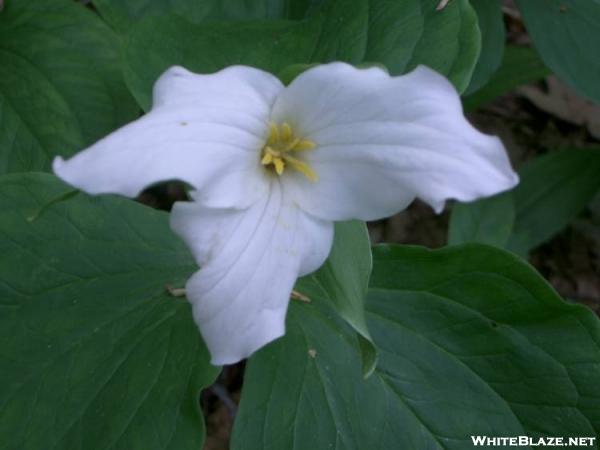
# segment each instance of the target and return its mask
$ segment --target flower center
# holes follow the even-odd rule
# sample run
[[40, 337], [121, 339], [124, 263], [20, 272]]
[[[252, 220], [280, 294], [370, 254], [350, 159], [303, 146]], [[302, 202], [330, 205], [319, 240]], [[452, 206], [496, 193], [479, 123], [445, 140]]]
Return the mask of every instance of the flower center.
[[295, 137], [292, 128], [288, 123], [285, 122], [280, 125], [273, 123], [270, 124], [270, 132], [266, 143], [261, 152], [261, 164], [275, 171], [277, 175], [281, 176], [287, 166], [301, 173], [311, 181], [316, 182], [318, 178], [316, 174], [307, 163], [293, 156], [292, 153], [306, 151], [314, 149], [316, 144], [312, 141]]

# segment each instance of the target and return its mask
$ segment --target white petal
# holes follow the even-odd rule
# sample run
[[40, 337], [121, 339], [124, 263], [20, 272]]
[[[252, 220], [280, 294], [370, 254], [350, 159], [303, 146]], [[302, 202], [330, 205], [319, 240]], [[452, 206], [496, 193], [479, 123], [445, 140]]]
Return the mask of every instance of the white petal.
[[355, 218], [370, 220], [388, 216], [406, 207], [414, 197], [420, 197], [440, 212], [446, 199], [466, 201], [494, 194], [512, 187], [519, 181], [512, 169], [504, 148], [499, 139], [479, 133], [464, 118], [459, 97], [452, 85], [442, 76], [423, 66], [404, 76], [392, 77], [379, 68], [357, 69], [343, 63], [333, 63], [308, 70], [297, 77], [278, 97], [272, 114], [275, 121], [289, 122], [300, 135], [315, 142], [318, 147], [303, 154], [320, 180], [314, 184], [298, 173], [285, 177], [293, 196], [303, 209], [319, 217], [329, 220], [344, 220]]
[[247, 357], [262, 346], [284, 334], [286, 311], [291, 291], [298, 276], [314, 271], [324, 262], [330, 250], [334, 224], [310, 217], [283, 196], [279, 182], [273, 179], [269, 194], [245, 211], [207, 208], [195, 202], [176, 203], [171, 215], [171, 226], [189, 245], [201, 269], [189, 279], [186, 285], [187, 296], [192, 305], [194, 318], [212, 355], [214, 365], [230, 364]]
[[270, 109], [282, 85], [276, 78], [265, 72], [247, 67], [235, 66], [210, 75], [194, 74], [180, 67], [174, 67], [166, 71], [155, 84], [153, 108], [147, 115], [109, 135], [67, 161], [56, 158], [53, 165], [55, 173], [69, 183], [89, 193], [116, 193], [133, 197], [146, 187], [156, 182], [177, 179], [187, 182], [200, 192], [199, 200], [209, 205], [224, 207], [246, 207], [265, 193], [267, 186], [260, 163], [260, 151], [268, 134]]

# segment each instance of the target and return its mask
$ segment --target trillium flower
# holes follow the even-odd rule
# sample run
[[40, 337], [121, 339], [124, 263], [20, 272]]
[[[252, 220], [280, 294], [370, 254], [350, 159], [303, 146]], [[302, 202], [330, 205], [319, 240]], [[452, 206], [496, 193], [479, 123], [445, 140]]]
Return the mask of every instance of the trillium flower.
[[477, 131], [465, 120], [458, 95], [446, 78], [423, 66], [404, 76], [391, 77], [381, 68], [358, 69], [343, 63], [332, 63], [307, 70], [286, 87], [271, 74], [250, 67], [233, 66], [210, 75], [194, 74], [181, 67], [172, 67], [161, 76], [154, 86], [152, 111], [120, 129], [66, 161], [56, 157], [53, 166], [56, 175], [89, 194], [114, 193], [134, 197], [151, 184], [176, 178], [192, 185], [191, 202], [176, 202], [171, 214], [171, 227], [189, 246], [200, 268], [186, 283], [186, 295], [192, 306], [195, 320], [216, 364], [234, 363], [284, 334], [285, 315], [295, 279], [321, 267], [331, 249], [334, 222], [352, 219], [373, 220], [389, 216], [407, 207], [417, 196], [439, 212], [448, 198], [468, 201], [511, 188], [518, 182], [500, 140]]

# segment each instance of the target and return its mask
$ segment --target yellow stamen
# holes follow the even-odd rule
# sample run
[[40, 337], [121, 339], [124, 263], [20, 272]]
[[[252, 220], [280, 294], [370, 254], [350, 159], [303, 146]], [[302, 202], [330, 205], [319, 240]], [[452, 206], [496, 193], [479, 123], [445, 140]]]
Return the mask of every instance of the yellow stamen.
[[318, 177], [308, 163], [301, 158], [294, 157], [290, 153], [297, 152], [302, 152], [314, 149], [317, 145], [312, 141], [295, 137], [292, 127], [286, 121], [280, 125], [273, 123], [269, 123], [269, 133], [266, 143], [261, 152], [261, 164], [273, 170], [279, 177], [283, 174], [287, 166], [301, 173], [313, 182], [317, 181]]
[[295, 139], [290, 141], [280, 150], [283, 154], [283, 152], [295, 151], [296, 144], [297, 145], [300, 141], [299, 137]]
[[295, 145], [294, 150], [297, 151], [313, 150], [317, 145], [312, 141], [304, 139], [302, 140], [301, 140]]
[[291, 126], [288, 123], [284, 122], [281, 126], [281, 140], [286, 141], [292, 140], [291, 139], [293, 134]]
[[267, 142], [268, 145], [274, 145], [278, 143], [280, 139], [279, 129], [277, 125], [274, 123], [270, 123], [270, 129], [269, 136]]
[[281, 176], [284, 170], [285, 166], [284, 160], [281, 158], [276, 157], [276, 158], [273, 159], [273, 163], [275, 167], [276, 173]]
[[273, 161], [273, 155], [269, 152], [265, 152], [261, 162], [262, 165], [268, 165], [272, 163]]
[[304, 175], [312, 182], [316, 182], [318, 179], [317, 175], [308, 164], [302, 161], [290, 156], [286, 156], [285, 160], [290, 166]]

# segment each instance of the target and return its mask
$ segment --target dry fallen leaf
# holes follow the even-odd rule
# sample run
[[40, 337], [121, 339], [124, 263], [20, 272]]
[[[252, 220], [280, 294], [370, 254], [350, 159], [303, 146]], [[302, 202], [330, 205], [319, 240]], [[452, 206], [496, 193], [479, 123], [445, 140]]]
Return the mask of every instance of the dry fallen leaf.
[[557, 79], [556, 77], [550, 76], [547, 80], [548, 91], [544, 92], [541, 88], [530, 86], [524, 86], [518, 89], [518, 92], [529, 100], [538, 108], [562, 120], [575, 125], [581, 126], [585, 126], [591, 135], [595, 138], [600, 140], [600, 107], [581, 97], [571, 88]]

